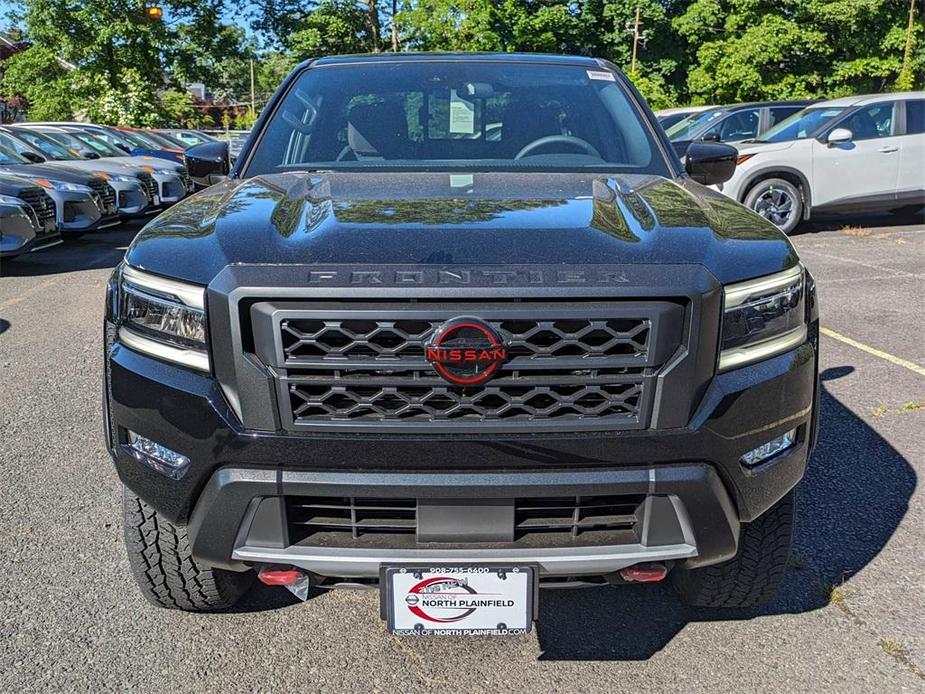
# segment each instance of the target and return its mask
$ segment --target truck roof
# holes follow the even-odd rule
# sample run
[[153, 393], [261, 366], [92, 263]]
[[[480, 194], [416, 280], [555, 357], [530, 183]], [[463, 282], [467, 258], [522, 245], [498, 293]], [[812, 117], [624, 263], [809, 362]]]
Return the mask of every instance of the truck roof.
[[423, 62], [436, 60], [443, 61], [449, 59], [462, 61], [471, 60], [539, 62], [578, 65], [590, 67], [598, 67], [604, 62], [592, 57], [535, 53], [460, 52], [411, 52], [397, 53], [385, 52], [383, 53], [328, 56], [307, 62], [318, 65], [377, 62]]

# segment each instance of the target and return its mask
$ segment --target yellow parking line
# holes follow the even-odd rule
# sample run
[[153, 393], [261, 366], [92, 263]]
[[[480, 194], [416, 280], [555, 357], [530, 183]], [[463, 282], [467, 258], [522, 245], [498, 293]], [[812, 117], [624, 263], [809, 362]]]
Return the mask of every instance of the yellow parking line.
[[925, 376], [925, 368], [914, 363], [869, 346], [834, 331], [825, 327], [821, 327], [820, 332], [825, 335], [897, 365], [908, 369], [920, 375]]

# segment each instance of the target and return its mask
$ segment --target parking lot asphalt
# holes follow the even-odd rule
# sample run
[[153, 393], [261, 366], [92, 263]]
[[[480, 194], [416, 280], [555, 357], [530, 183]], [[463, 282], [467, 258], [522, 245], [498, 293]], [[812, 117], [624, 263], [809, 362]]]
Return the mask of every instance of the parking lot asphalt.
[[405, 640], [385, 634], [373, 592], [327, 592], [299, 604], [282, 589], [258, 587], [233, 613], [194, 615], [155, 609], [134, 588], [122, 544], [119, 483], [102, 444], [100, 403], [102, 298], [105, 281], [138, 227], [97, 234], [2, 265], [0, 276], [0, 691], [258, 691], [531, 691], [890, 691], [925, 691], [925, 330], [925, 220], [884, 217], [817, 222], [792, 239], [819, 285], [824, 334], [822, 338], [823, 417], [820, 442], [800, 491], [797, 543], [785, 583], [772, 604], [742, 613], [682, 608], [667, 585], [543, 592], [538, 625], [528, 637]]

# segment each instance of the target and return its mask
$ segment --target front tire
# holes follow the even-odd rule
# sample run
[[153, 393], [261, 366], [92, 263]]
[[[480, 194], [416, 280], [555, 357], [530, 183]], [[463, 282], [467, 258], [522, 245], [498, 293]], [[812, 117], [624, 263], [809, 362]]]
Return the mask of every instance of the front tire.
[[788, 564], [793, 537], [795, 512], [795, 492], [791, 491], [755, 521], [742, 525], [737, 555], [732, 559], [717, 565], [688, 570], [682, 569], [671, 572], [675, 587], [686, 604], [699, 607], [745, 608], [761, 604], [772, 598], [784, 576]]
[[174, 525], [154, 509], [128, 490], [123, 489], [123, 517], [125, 542], [133, 575], [143, 594], [152, 603], [160, 607], [195, 612], [216, 611], [232, 607], [249, 588], [255, 576], [252, 571], [240, 573], [202, 566], [192, 557], [190, 543], [185, 527]]
[[742, 204], [773, 223], [785, 234], [789, 234], [794, 231], [802, 219], [804, 206], [802, 193], [798, 187], [786, 180], [778, 178], [770, 178], [757, 182], [746, 196]]

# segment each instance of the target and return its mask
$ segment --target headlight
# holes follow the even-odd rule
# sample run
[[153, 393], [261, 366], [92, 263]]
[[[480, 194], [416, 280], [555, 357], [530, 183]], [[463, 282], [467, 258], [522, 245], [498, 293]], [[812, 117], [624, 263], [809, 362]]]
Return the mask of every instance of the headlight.
[[108, 177], [110, 181], [120, 182], [125, 183], [140, 183], [139, 179], [135, 177], [128, 176], [122, 175], [109, 175]]
[[62, 181], [54, 180], [38, 177], [21, 175], [20, 177], [30, 181], [35, 184], [47, 189], [62, 191], [81, 192], [90, 192], [90, 188], [86, 186]]
[[131, 349], [202, 371], [209, 371], [209, 364], [203, 288], [145, 273], [126, 266], [121, 275], [119, 315], [121, 325], [119, 332], [120, 341]]
[[803, 343], [807, 336], [805, 309], [805, 278], [802, 266], [798, 265], [789, 270], [762, 278], [724, 287], [725, 298], [719, 371], [727, 370], [765, 359], [793, 348]]
[[54, 181], [52, 182], [57, 190], [66, 191], [88, 193], [92, 193], [92, 189], [88, 186], [72, 183]]
[[0, 195], [0, 204], [4, 204], [13, 205], [20, 207], [24, 207], [28, 204], [22, 199], [14, 196]]

